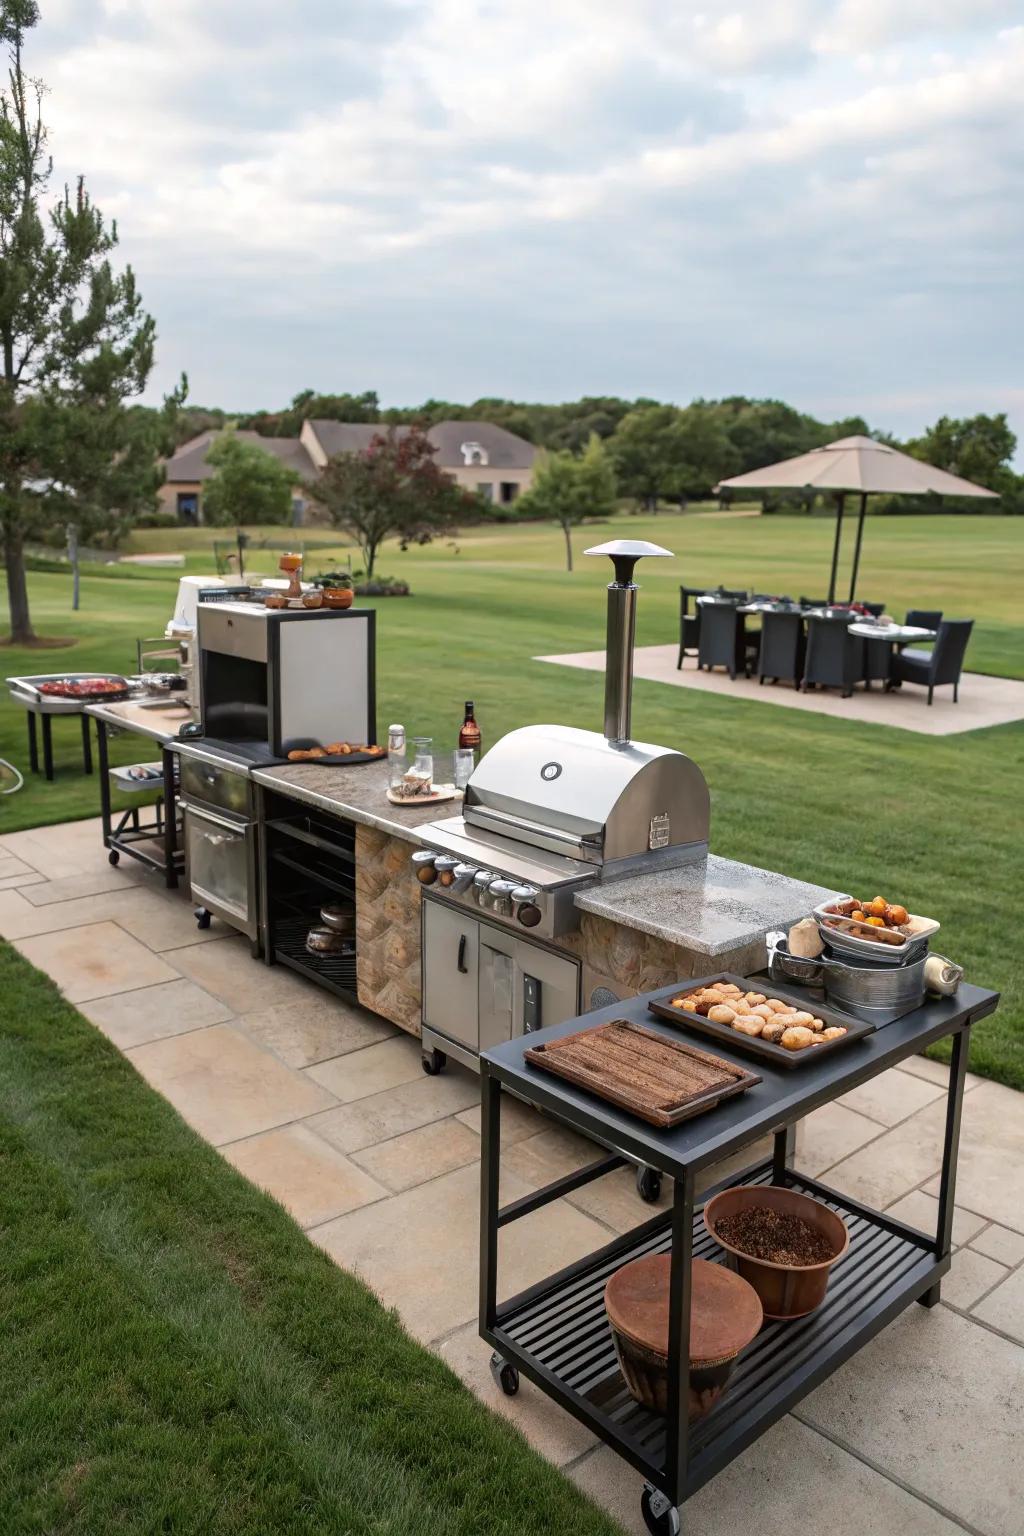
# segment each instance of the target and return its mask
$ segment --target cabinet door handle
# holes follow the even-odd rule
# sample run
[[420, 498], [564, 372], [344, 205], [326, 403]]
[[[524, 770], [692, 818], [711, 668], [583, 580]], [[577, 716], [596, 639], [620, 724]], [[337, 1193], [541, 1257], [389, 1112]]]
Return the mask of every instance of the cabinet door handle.
[[468, 968], [465, 963], [466, 945], [467, 943], [466, 934], [460, 935], [457, 960], [457, 968], [460, 973], [464, 974], [468, 974]]

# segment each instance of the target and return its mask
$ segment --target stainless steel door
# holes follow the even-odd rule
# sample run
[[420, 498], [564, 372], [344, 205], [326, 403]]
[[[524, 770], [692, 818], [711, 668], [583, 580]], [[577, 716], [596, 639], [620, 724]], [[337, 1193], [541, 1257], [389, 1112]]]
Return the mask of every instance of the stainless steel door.
[[579, 1012], [579, 990], [580, 968], [578, 962], [540, 948], [517, 938], [515, 954], [515, 984], [512, 1033], [521, 1034], [550, 1026], [575, 1017]]
[[179, 750], [180, 792], [183, 800], [199, 800], [216, 809], [222, 809], [237, 816], [249, 818], [253, 815], [251, 782], [245, 769], [223, 766], [211, 757], [204, 756], [191, 750]]
[[519, 942], [515, 936], [481, 924], [479, 944], [479, 1049], [483, 1051], [510, 1039], [515, 1031], [516, 957]]
[[186, 860], [192, 895], [209, 910], [255, 938], [257, 931], [255, 851], [255, 824], [238, 825], [188, 804], [184, 810]]
[[478, 993], [480, 926], [477, 920], [426, 899], [423, 903], [423, 991], [422, 1014], [424, 1026], [465, 1046], [475, 1053], [479, 1047], [479, 1012]]

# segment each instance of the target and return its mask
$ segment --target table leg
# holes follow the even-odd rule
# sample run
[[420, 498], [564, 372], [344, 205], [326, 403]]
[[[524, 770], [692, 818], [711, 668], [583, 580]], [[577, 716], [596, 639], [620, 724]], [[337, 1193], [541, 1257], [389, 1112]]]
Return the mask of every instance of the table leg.
[[107, 727], [104, 721], [97, 719], [96, 724], [98, 769], [99, 773], [101, 817], [103, 840], [104, 846], [109, 849], [111, 845], [111, 800], [109, 776]]
[[[959, 1030], [954, 1037], [948, 1093], [937, 1225], [935, 1240], [936, 1257], [944, 1257], [951, 1252], [957, 1160], [969, 1042], [969, 1026]], [[941, 1282], [937, 1282], [920, 1299], [922, 1305], [931, 1308], [940, 1300]]]
[[81, 717], [82, 751], [84, 772], [88, 775], [93, 775], [93, 766], [89, 717], [83, 713]]
[[780, 1186], [786, 1184], [786, 1171], [791, 1159], [791, 1128], [785, 1126], [775, 1131], [773, 1136], [772, 1183]]
[[681, 1501], [685, 1484], [688, 1456], [689, 1412], [689, 1355], [694, 1195], [694, 1176], [689, 1171], [684, 1177], [675, 1179], [673, 1200], [668, 1357], [669, 1373], [666, 1436], [666, 1472], [669, 1499], [675, 1505]]
[[52, 717], [44, 713], [42, 720], [43, 753], [44, 775], [48, 782], [52, 782], [54, 778], [52, 743]]
[[177, 821], [175, 807], [174, 772], [174, 754], [165, 747], [162, 753], [163, 771], [165, 883], [168, 889], [177, 889], [178, 879], [175, 857], [177, 849]]
[[38, 774], [39, 770], [38, 743], [37, 735], [36, 712], [30, 709], [26, 711], [28, 731], [29, 761], [31, 773]]
[[481, 1181], [479, 1315], [480, 1327], [491, 1330], [496, 1322], [500, 1148], [501, 1087], [499, 1080], [489, 1070], [486, 1063], [481, 1060]]

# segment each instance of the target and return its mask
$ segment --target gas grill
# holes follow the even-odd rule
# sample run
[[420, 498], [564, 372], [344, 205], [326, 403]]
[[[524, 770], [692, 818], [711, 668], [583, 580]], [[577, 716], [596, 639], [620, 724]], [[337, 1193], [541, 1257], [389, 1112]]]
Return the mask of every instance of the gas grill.
[[671, 553], [645, 541], [611, 541], [586, 553], [611, 556], [616, 576], [608, 588], [608, 628], [604, 734], [554, 724], [526, 727], [507, 734], [483, 757], [467, 785], [462, 814], [421, 827], [423, 846], [411, 859], [423, 885], [423, 1042], [425, 1071], [440, 1071], [447, 1052], [472, 1065], [479, 1051], [517, 1034], [570, 1018], [580, 1011], [580, 965], [557, 941], [579, 927], [575, 895], [595, 882], [688, 864], [707, 857], [710, 795], [700, 769], [682, 752], [630, 740], [632, 666], [637, 588], [632, 578], [637, 559]]

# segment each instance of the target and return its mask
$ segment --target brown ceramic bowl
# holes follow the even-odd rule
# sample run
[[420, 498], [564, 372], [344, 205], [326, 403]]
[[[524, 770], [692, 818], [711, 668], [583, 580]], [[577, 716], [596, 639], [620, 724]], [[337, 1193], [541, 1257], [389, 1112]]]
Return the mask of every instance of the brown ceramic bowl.
[[[735, 1186], [724, 1190], [707, 1202], [704, 1211], [704, 1225], [718, 1244], [728, 1252], [738, 1274], [752, 1286], [760, 1298], [766, 1317], [775, 1320], [793, 1319], [807, 1315], [821, 1305], [826, 1293], [831, 1268], [845, 1253], [850, 1242], [846, 1222], [826, 1205], [793, 1189], [776, 1186]], [[832, 1257], [817, 1264], [804, 1266], [787, 1266], [753, 1258], [725, 1241], [716, 1231], [716, 1223], [724, 1217], [768, 1205], [785, 1214], [798, 1216], [827, 1238], [833, 1248]]]
[[[605, 1305], [622, 1374], [630, 1393], [653, 1412], [667, 1413], [670, 1254], [652, 1254], [625, 1265], [612, 1276], [605, 1289]], [[708, 1412], [723, 1392], [739, 1354], [756, 1336], [763, 1322], [762, 1307], [752, 1287], [725, 1266], [696, 1258], [692, 1262], [692, 1286], [690, 1327], [689, 1416], [691, 1423]]]
[[319, 609], [323, 603], [323, 594], [318, 588], [311, 591], [303, 593], [302, 600], [304, 607], [308, 609]]
[[328, 608], [337, 609], [346, 609], [350, 607], [354, 598], [354, 593], [352, 589], [340, 588], [326, 588], [323, 593], [324, 603]]
[[265, 599], [265, 606], [274, 609], [282, 609], [288, 607], [288, 596], [284, 593], [271, 592]]

